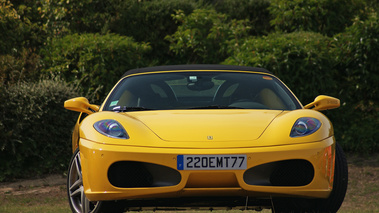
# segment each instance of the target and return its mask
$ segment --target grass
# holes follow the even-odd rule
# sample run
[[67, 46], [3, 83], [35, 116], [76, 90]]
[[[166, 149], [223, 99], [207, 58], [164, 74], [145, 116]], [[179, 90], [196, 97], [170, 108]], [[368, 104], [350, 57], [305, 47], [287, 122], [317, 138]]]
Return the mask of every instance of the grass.
[[44, 189], [50, 188], [50, 190], [45, 190], [44, 192], [32, 193], [17, 195], [8, 194], [0, 195], [0, 212], [3, 213], [66, 213], [71, 212], [68, 203], [66, 195], [66, 188], [62, 186], [57, 187], [45, 187]]
[[[379, 184], [379, 154], [364, 157], [352, 155], [348, 155], [349, 173], [349, 182], [348, 191], [344, 202], [339, 212], [346, 213], [365, 212], [363, 213], [379, 212]], [[0, 194], [0, 212], [5, 213], [67, 213], [71, 212], [67, 199], [65, 186], [57, 186], [53, 187], [49, 186], [45, 186], [38, 190], [31, 189], [27, 190], [30, 193], [23, 193], [19, 194], [15, 192], [9, 193], [4, 193]], [[263, 213], [272, 212], [269, 210], [264, 210]]]

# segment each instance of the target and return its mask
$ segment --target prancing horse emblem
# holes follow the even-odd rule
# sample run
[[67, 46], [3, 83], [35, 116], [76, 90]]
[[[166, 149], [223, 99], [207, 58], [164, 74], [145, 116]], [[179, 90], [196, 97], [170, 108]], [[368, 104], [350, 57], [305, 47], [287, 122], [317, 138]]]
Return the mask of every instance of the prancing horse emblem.
[[209, 140], [213, 140], [213, 136], [207, 136], [208, 141]]

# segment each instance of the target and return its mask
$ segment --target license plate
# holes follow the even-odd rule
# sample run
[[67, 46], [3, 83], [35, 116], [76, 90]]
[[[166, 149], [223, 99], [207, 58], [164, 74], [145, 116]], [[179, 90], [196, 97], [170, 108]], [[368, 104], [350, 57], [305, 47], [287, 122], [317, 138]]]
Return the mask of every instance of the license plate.
[[180, 170], [245, 170], [247, 167], [247, 160], [246, 155], [177, 155], [177, 169]]

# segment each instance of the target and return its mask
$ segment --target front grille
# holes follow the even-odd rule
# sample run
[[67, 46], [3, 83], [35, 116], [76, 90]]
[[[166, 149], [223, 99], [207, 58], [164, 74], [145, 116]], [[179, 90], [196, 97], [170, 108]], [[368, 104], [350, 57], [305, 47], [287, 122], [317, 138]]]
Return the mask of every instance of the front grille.
[[111, 165], [108, 171], [108, 179], [110, 183], [114, 186], [122, 188], [152, 187], [172, 186], [179, 184], [181, 180], [181, 176], [179, 172], [171, 168], [155, 164], [141, 162], [129, 161], [121, 161], [115, 163]]
[[314, 175], [314, 169], [311, 163], [305, 160], [296, 159], [294, 160], [289, 160], [273, 162], [264, 164], [248, 169], [244, 174], [244, 180], [247, 184], [251, 185], [270, 186], [303, 186], [307, 185], [313, 181]]
[[270, 181], [273, 186], [302, 186], [307, 185], [313, 180], [314, 174], [314, 170], [312, 164], [307, 161], [303, 160], [289, 160], [285, 161], [282, 161], [278, 163], [278, 165], [272, 173], [270, 177]]

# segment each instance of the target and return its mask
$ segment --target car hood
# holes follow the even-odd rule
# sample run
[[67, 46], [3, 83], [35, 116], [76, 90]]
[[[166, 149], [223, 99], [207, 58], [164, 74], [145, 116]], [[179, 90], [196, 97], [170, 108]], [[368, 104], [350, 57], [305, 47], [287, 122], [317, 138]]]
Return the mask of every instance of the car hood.
[[168, 110], [166, 111], [154, 111], [132, 112], [124, 113], [127, 115], [142, 122], [145, 125], [159, 137], [163, 140], [167, 141], [184, 142], [192, 141], [192, 142], [213, 140], [211, 141], [240, 141], [255, 140], [259, 138], [268, 126], [282, 111], [280, 110]]

